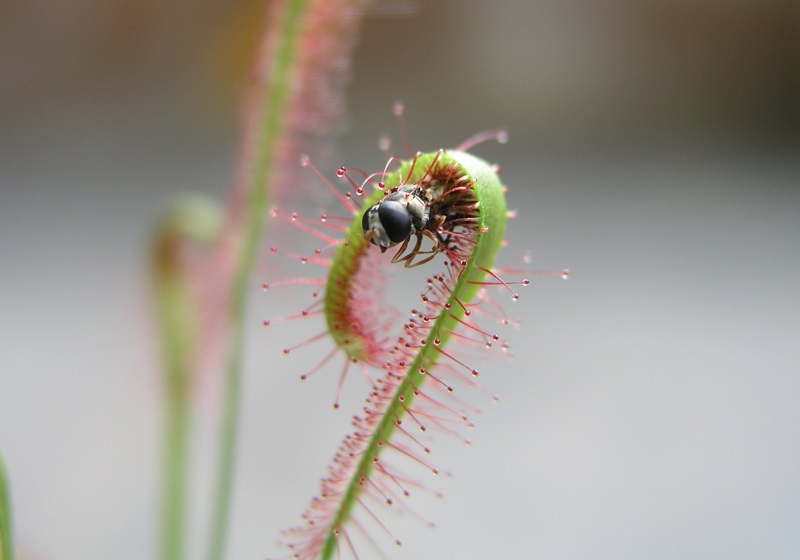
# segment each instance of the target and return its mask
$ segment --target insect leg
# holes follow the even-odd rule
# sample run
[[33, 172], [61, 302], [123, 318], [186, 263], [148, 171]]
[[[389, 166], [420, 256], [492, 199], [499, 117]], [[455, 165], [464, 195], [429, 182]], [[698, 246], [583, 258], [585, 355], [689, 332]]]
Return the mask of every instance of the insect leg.
[[422, 240], [422, 236], [419, 231], [416, 234], [416, 242], [414, 248], [409, 253], [403, 260], [405, 261], [404, 265], [407, 269], [418, 265], [423, 263], [413, 263], [413, 258], [419, 254], [425, 254], [426, 252], [420, 251]]
[[401, 245], [399, 249], [395, 254], [391, 261], [393, 263], [401, 262], [412, 256], [413, 256], [413, 252], [410, 254], [404, 257], [402, 255], [408, 247], [410, 237], [404, 240]]

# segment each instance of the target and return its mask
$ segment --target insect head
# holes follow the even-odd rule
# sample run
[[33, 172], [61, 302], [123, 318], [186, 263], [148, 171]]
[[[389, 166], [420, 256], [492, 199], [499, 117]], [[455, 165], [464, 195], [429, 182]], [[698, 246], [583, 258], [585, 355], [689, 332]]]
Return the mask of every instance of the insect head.
[[418, 234], [427, 227], [430, 213], [429, 203], [423, 189], [415, 185], [403, 185], [380, 201], [369, 208], [364, 214], [362, 220], [362, 228], [366, 238], [384, 252], [391, 247], [408, 240], [412, 234]]

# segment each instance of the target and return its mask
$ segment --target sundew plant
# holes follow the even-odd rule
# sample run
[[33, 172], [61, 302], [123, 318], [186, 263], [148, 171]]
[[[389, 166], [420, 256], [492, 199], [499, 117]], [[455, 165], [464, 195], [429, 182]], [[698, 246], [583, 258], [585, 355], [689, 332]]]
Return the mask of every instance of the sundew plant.
[[[327, 276], [295, 278], [263, 286], [270, 291], [295, 283], [314, 285], [310, 304], [292, 318], [296, 320], [323, 315], [326, 330], [299, 345], [326, 340], [333, 347], [310, 373], [325, 369], [340, 373], [339, 389], [351, 367], [361, 370], [373, 381], [371, 390], [353, 422], [354, 431], [344, 439], [315, 498], [301, 517], [304, 523], [285, 532], [286, 542], [297, 558], [335, 558], [347, 551], [357, 558], [351, 530], [370, 540], [372, 532], [389, 533], [397, 545], [401, 542], [379, 518], [379, 506], [399, 504], [422, 485], [414, 470], [438, 474], [438, 468], [426, 458], [430, 451], [427, 432], [443, 432], [467, 440], [459, 430], [470, 427], [472, 407], [464, 402], [456, 388], [476, 386], [479, 373], [472, 361], [477, 353], [506, 348], [498, 336], [480, 324], [508, 321], [486, 288], [496, 285], [504, 289], [510, 299], [517, 299], [510, 283], [491, 268], [503, 240], [507, 213], [504, 189], [493, 166], [463, 150], [486, 137], [505, 138], [502, 132], [476, 136], [454, 149], [416, 154], [408, 159], [390, 158], [384, 169], [355, 180], [344, 167], [336, 172], [353, 190], [340, 194], [332, 183], [324, 181], [338, 196], [344, 215], [325, 214], [314, 222], [294, 214], [284, 217], [275, 209], [274, 216], [286, 218], [320, 243], [306, 255], [285, 255], [322, 268]], [[425, 267], [426, 273], [417, 305], [404, 315], [389, 304], [392, 271], [396, 282], [409, 273], [408, 269]], [[337, 354], [341, 355], [341, 366], [332, 365]]]
[[[420, 474], [438, 474], [438, 467], [429, 460], [431, 432], [445, 433], [465, 441], [476, 407], [468, 401], [480, 388], [477, 378], [494, 367], [485, 354], [508, 349], [496, 330], [509, 322], [500, 300], [517, 300], [516, 288], [529, 284], [520, 268], [497, 269], [495, 258], [506, 240], [506, 190], [495, 167], [471, 152], [486, 140], [506, 141], [503, 131], [481, 133], [453, 147], [420, 152], [389, 153], [372, 172], [340, 168], [328, 179], [305, 154], [314, 150], [310, 139], [329, 129], [342, 114], [342, 82], [367, 4], [366, 0], [282, 0], [268, 6], [264, 35], [247, 94], [240, 158], [225, 209], [197, 196], [181, 199], [165, 212], [154, 237], [151, 267], [156, 325], [162, 349], [165, 394], [163, 486], [159, 522], [161, 560], [181, 560], [187, 557], [187, 513], [207, 515], [208, 541], [200, 544], [207, 560], [224, 559], [228, 534], [241, 394], [245, 319], [251, 287], [263, 284], [266, 299], [299, 285], [310, 292], [292, 317], [265, 318], [262, 336], [269, 339], [284, 320], [316, 321], [321, 330], [284, 351], [292, 356], [314, 345], [327, 345], [319, 362], [300, 377], [328, 374], [340, 378], [332, 403], [336, 408], [349, 371], [368, 378], [371, 386], [361, 409], [341, 412], [353, 416], [353, 430], [344, 438], [306, 511], [298, 513], [299, 523], [274, 536], [287, 546], [286, 556], [305, 559], [360, 557], [354, 541], [374, 543], [401, 541], [381, 519], [381, 508], [410, 509], [406, 500], [412, 493], [429, 489]], [[199, 372], [211, 369], [221, 378], [219, 437], [210, 511], [198, 512], [189, 502], [191, 418]], [[9, 490], [0, 457], [0, 560], [15, 559]], [[334, 207], [317, 217], [284, 212], [292, 197], [314, 198], [316, 188], [333, 194]], [[268, 240], [263, 231], [267, 219], [288, 221], [308, 242], [306, 254], [288, 253], [276, 227]], [[386, 294], [393, 282], [418, 282], [418, 300], [408, 308], [394, 308]], [[280, 267], [270, 268], [278, 258], [297, 259], [309, 265], [309, 277], [280, 277]], [[409, 146], [401, 103], [394, 104], [404, 146]], [[314, 185], [304, 190], [287, 188], [288, 183]]]

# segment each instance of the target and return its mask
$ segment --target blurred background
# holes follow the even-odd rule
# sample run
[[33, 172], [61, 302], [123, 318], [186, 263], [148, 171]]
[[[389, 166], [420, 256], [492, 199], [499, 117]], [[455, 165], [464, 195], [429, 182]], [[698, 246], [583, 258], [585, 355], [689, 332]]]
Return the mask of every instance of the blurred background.
[[[438, 525], [432, 530], [409, 515], [386, 519], [405, 545], [397, 550], [379, 534], [387, 558], [790, 559], [800, 555], [800, 353], [796, 344], [800, 328], [800, 4], [787, 0], [462, 2], [381, 2], [366, 22], [347, 91], [348, 129], [336, 141], [342, 164], [373, 170], [383, 165], [376, 139], [397, 129], [390, 110], [395, 99], [404, 99], [414, 149], [449, 147], [483, 128], [508, 127], [510, 144], [476, 147], [476, 153], [501, 164], [518, 219], [509, 226], [508, 263], [531, 249], [534, 268], [572, 271], [570, 281], [540, 277], [506, 308], [523, 326], [507, 332], [516, 358], [483, 366], [482, 381], [502, 398], [499, 407], [485, 403], [469, 449], [446, 437], [436, 441], [432, 458], [453, 476], [431, 481], [446, 499], [412, 498], [414, 509]], [[154, 558], [157, 538], [161, 396], [147, 290], [148, 243], [158, 214], [177, 193], [200, 190], [222, 201], [233, 170], [244, 84], [262, 17], [255, 0], [174, 2], [37, 0], [0, 6], [0, 445], [12, 475], [18, 542], [31, 560]], [[230, 559], [276, 556], [278, 531], [297, 522], [349, 423], [349, 412], [331, 410], [336, 373], [299, 384], [294, 366], [276, 360], [284, 345], [259, 328], [262, 319], [283, 314], [282, 303], [254, 294]], [[199, 557], [205, 540], [215, 398], [206, 392], [197, 411], [191, 557]], [[355, 375], [348, 384], [345, 411], [356, 409], [367, 388]]]

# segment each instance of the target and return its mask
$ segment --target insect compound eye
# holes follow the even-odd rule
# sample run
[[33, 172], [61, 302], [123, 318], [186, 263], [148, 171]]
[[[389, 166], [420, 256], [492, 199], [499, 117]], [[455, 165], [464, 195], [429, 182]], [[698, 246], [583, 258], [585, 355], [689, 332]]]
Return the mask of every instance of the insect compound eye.
[[372, 217], [376, 210], [376, 205], [374, 205], [364, 212], [362, 219], [362, 229], [365, 233], [369, 231], [372, 226], [371, 221], [372, 223]]
[[412, 220], [410, 215], [406, 208], [401, 203], [394, 201], [383, 201], [378, 208], [378, 215], [380, 222], [388, 237], [393, 243], [400, 243], [410, 236], [412, 225]]
[[381, 225], [378, 211], [380, 203], [371, 206], [363, 215], [362, 220], [362, 229], [369, 242], [379, 247], [384, 251], [391, 246], [391, 242], [388, 238], [385, 231]]

